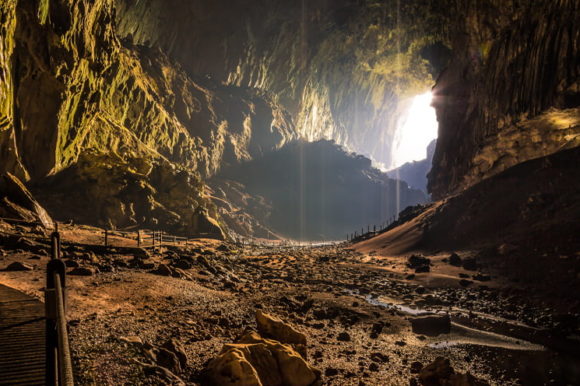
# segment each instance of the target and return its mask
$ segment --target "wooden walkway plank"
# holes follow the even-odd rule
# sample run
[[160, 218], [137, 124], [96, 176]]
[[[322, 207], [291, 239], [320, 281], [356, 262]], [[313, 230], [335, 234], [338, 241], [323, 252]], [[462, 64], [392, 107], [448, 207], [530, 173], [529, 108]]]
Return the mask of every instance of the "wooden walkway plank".
[[44, 304], [36, 299], [4, 285], [0, 285], [0, 385], [45, 385], [45, 331]]

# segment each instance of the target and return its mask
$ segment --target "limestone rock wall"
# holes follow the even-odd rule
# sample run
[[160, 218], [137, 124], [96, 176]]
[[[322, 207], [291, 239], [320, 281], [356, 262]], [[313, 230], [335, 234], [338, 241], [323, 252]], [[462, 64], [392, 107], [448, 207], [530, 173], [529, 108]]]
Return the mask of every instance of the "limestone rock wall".
[[580, 12], [580, 2], [573, 0], [556, 0], [528, 2], [487, 0], [476, 2], [467, 2], [457, 10], [466, 23], [455, 25], [454, 58], [447, 69], [441, 74], [434, 89], [434, 101], [440, 125], [438, 143], [429, 180], [429, 187], [435, 198], [459, 191], [521, 162], [580, 145], [580, 29], [576, 18]]
[[[119, 38], [115, 23], [115, 8], [112, 0], [8, 0], [0, 2], [0, 163], [0, 172], [9, 172], [33, 184], [75, 166], [87, 151], [117, 157], [123, 160], [146, 159], [158, 165], [170, 164], [174, 169], [205, 176], [213, 175], [222, 165], [246, 160], [283, 145], [286, 141], [295, 137], [293, 124], [289, 114], [264, 92], [219, 85], [203, 79], [193, 79], [159, 49], [133, 45]], [[78, 188], [91, 192], [98, 179], [80, 178]], [[192, 202], [201, 207], [209, 206], [209, 199], [199, 200], [200, 191], [192, 193]], [[115, 215], [109, 218], [98, 218], [99, 222], [110, 223], [122, 217]], [[178, 214], [187, 217], [196, 209], [195, 205]], [[75, 168], [77, 175], [87, 168]], [[147, 212], [144, 217], [160, 217]], [[124, 212], [119, 205], [113, 212]], [[128, 216], [132, 221], [143, 216]], [[89, 201], [98, 197], [86, 196]]]
[[188, 73], [206, 75], [217, 82], [230, 85], [268, 90], [295, 118], [297, 131], [305, 140], [331, 139], [349, 149], [388, 166], [391, 162], [392, 139], [400, 110], [399, 101], [403, 97], [427, 91], [432, 85], [431, 66], [421, 55], [423, 49], [443, 38], [447, 29], [447, 23], [437, 21], [437, 16], [448, 13], [448, 9], [438, 1], [384, 1], [322, 0], [302, 1], [274, 0], [249, 2], [242, 0], [116, 0], [119, 34], [134, 43], [158, 48], [180, 63]]
[[281, 145], [293, 132], [292, 122], [273, 102], [250, 91], [221, 89], [192, 80], [161, 52], [142, 47], [124, 46], [116, 35], [113, 2], [108, 0], [84, 1], [45, 0], [41, 1], [3, 1], [2, 11], [7, 21], [1, 66], [4, 70], [2, 102], [2, 167], [29, 179], [55, 173], [74, 163], [82, 151], [89, 148], [120, 154], [146, 155], [169, 160], [187, 168], [210, 174], [215, 172], [224, 158], [229, 162], [249, 158], [254, 154]]

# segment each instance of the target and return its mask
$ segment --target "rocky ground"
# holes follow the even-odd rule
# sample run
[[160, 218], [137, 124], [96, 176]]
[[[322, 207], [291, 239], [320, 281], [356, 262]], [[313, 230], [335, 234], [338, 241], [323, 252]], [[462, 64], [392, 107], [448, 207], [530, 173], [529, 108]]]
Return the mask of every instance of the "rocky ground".
[[[339, 385], [470, 385], [478, 384], [509, 385], [578, 384], [580, 377], [578, 362], [578, 305], [555, 306], [510, 282], [477, 269], [477, 255], [472, 251], [447, 251], [429, 255], [387, 257], [358, 253], [346, 245], [299, 248], [244, 246], [201, 239], [187, 246], [169, 246], [162, 248], [134, 248], [135, 240], [116, 238], [110, 248], [100, 247], [101, 235], [94, 228], [61, 226], [64, 258], [69, 269], [67, 280], [70, 339], [78, 384], [207, 384], [211, 378], [206, 370], [225, 345], [235, 342], [249, 330], [256, 330], [256, 312], [261, 311], [281, 320], [306, 337], [305, 361], [317, 371], [318, 384]], [[0, 282], [40, 297], [44, 284], [44, 269], [48, 259], [48, 239], [39, 228], [0, 223], [0, 267], [9, 269], [0, 273]], [[457, 374], [471, 374], [450, 377], [450, 369], [444, 360], [436, 357], [444, 357]]]

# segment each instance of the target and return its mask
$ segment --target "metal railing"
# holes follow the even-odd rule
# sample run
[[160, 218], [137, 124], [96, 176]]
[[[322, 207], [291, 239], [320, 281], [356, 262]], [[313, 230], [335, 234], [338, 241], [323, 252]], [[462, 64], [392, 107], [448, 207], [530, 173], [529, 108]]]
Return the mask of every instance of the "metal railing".
[[74, 384], [72, 365], [68, 336], [66, 316], [66, 267], [64, 263], [61, 259], [60, 236], [57, 225], [55, 225], [55, 230], [51, 236], [51, 259], [47, 266], [47, 283], [45, 295], [46, 335], [46, 385], [73, 386]]

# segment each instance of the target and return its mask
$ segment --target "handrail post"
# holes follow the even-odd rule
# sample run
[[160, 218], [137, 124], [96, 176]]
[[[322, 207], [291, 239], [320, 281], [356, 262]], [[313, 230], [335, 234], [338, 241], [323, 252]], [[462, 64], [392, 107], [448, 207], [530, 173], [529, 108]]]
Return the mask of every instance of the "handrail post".
[[141, 245], [141, 233], [139, 229], [137, 232], [137, 246], [140, 247]]
[[108, 231], [109, 230], [105, 229], [104, 234], [104, 246], [107, 247], [108, 247]]

